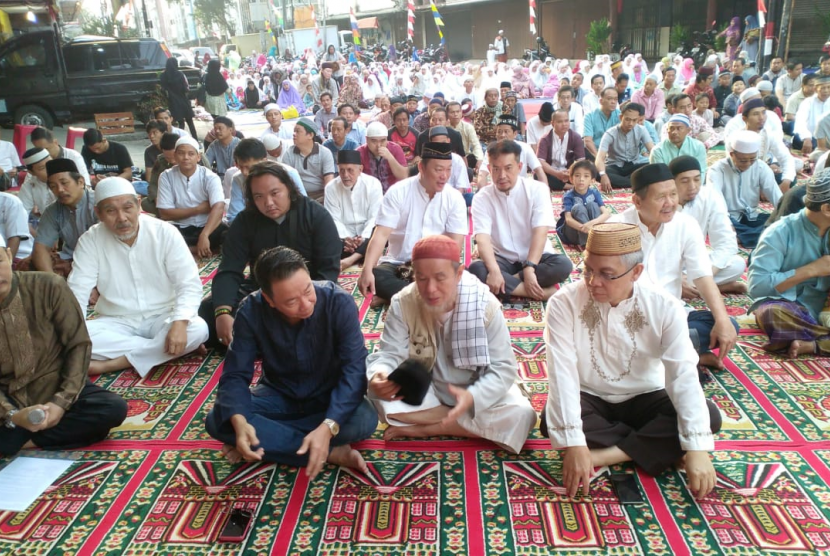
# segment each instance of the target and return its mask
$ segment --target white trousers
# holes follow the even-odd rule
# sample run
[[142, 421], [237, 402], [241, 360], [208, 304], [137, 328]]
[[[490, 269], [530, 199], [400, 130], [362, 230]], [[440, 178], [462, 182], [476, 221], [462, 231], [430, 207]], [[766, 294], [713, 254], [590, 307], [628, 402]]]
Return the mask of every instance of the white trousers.
[[145, 318], [127, 317], [100, 317], [86, 322], [92, 345], [92, 360], [109, 360], [124, 356], [142, 377], [146, 376], [153, 367], [192, 352], [208, 339], [208, 326], [202, 318], [194, 317], [189, 323], [187, 329], [187, 343], [184, 353], [177, 355], [166, 354], [165, 348], [166, 338], [171, 325], [169, 313]]
[[[458, 424], [465, 430], [478, 437], [488, 440], [513, 453], [519, 453], [537, 421], [537, 415], [529, 401], [521, 392], [517, 384], [513, 384], [501, 399], [489, 409], [477, 411], [475, 417], [464, 415], [458, 419]], [[388, 418], [389, 414], [411, 413], [431, 409], [442, 405], [435, 392], [433, 384], [430, 388], [421, 405], [415, 406], [398, 401], [371, 400], [377, 411], [381, 421], [391, 425], [405, 427], [414, 425]]]
[[740, 255], [734, 255], [730, 260], [727, 267], [719, 270], [719, 272], [714, 276], [714, 280], [717, 285], [733, 282], [741, 278], [746, 268], [746, 262]]

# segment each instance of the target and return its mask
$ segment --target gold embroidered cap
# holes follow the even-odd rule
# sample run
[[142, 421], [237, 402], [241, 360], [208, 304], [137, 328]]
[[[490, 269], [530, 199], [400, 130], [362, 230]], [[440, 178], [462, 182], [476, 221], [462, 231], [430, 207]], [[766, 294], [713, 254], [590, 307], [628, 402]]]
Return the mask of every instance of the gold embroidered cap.
[[619, 223], [601, 223], [593, 226], [589, 232], [587, 242], [586, 250], [594, 255], [607, 256], [624, 255], [641, 250], [641, 238], [639, 229], [635, 224]]

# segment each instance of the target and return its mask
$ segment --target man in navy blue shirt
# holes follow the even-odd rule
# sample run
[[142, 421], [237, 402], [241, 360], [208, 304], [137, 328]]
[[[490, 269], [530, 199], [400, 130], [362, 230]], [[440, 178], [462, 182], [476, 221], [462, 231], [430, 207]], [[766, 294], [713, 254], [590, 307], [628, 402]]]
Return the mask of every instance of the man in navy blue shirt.
[[[223, 452], [229, 461], [269, 461], [305, 467], [307, 476], [315, 477], [326, 462], [367, 472], [363, 457], [349, 445], [366, 438], [377, 428], [377, 414], [364, 395], [367, 389], [366, 366], [367, 351], [360, 328], [357, 309], [352, 297], [333, 282], [312, 280], [302, 256], [292, 249], [281, 246], [264, 251], [257, 261], [254, 272], [262, 289], [251, 294], [242, 302], [235, 319], [233, 340], [228, 350], [213, 409], [205, 420], [208, 433], [225, 444]], [[262, 379], [251, 389], [255, 360], [262, 356]]]

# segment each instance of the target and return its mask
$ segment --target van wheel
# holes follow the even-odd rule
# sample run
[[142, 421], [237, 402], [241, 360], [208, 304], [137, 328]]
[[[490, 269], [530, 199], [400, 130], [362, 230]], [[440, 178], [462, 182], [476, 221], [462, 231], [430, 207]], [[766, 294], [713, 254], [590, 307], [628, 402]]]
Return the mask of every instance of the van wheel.
[[35, 125], [44, 127], [51, 130], [54, 126], [54, 119], [48, 110], [36, 105], [25, 105], [15, 110], [15, 123], [27, 125]]

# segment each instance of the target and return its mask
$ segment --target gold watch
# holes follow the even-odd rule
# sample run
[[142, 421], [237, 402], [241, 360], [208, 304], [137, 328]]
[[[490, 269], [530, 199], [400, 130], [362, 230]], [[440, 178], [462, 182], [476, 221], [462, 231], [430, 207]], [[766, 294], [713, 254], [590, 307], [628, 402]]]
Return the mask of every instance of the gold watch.
[[322, 422], [328, 426], [331, 432], [332, 437], [336, 437], [340, 431], [340, 427], [338, 423], [332, 419], [326, 419]]

